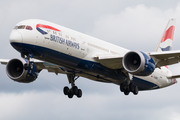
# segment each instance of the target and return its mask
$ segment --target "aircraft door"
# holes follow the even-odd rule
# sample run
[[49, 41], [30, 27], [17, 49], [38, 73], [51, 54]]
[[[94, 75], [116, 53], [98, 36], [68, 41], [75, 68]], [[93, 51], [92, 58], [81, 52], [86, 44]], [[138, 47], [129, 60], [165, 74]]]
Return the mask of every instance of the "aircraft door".
[[85, 40], [85, 38], [84, 40], [82, 36], [79, 36], [79, 41], [80, 39], [79, 43], [80, 41], [80, 49], [79, 47], [80, 51], [80, 54], [84, 56], [88, 55], [87, 54], [86, 46], [87, 44]]

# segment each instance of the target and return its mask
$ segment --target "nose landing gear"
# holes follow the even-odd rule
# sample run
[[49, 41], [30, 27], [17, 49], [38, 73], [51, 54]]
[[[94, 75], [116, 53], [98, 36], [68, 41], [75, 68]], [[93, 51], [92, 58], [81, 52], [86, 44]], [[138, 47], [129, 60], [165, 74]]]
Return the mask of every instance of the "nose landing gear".
[[21, 52], [21, 57], [26, 59], [27, 60], [27, 64], [26, 62], [23, 67], [24, 67], [25, 70], [32, 70], [33, 69], [33, 65], [30, 61], [30, 58], [33, 58], [33, 54], [27, 53], [26, 54], [22, 53]]

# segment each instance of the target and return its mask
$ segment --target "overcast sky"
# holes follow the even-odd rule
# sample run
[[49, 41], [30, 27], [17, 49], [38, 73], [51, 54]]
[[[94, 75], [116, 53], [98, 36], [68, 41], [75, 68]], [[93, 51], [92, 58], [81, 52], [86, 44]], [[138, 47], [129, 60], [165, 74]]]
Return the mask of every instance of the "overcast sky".
[[[108, 0], [91, 0], [87, 1], [83, 0], [25, 0], [0, 0], [0, 52], [1, 58], [9, 58], [20, 57], [20, 55], [17, 51], [13, 49], [9, 43], [9, 36], [11, 31], [18, 22], [27, 19], [41, 19], [50, 21], [75, 30], [123, 47], [133, 50], [139, 50], [147, 52], [154, 51], [160, 39], [169, 18], [173, 17], [177, 18], [173, 46], [173, 50], [180, 50], [180, 4], [179, 0], [168, 0], [164, 1], [160, 0]], [[14, 82], [7, 77], [5, 67], [4, 65], [0, 65], [1, 78], [0, 81], [0, 120], [37, 120], [41, 119], [46, 120], [57, 120], [61, 119], [72, 120], [72, 119], [83, 120], [101, 119], [104, 120], [115, 119], [128, 120], [132, 119], [139, 120], [180, 120], [180, 85], [179, 83], [166, 88], [157, 90], [140, 92], [137, 96], [132, 95], [126, 96], [119, 91], [119, 86], [112, 84], [108, 84], [96, 82], [84, 78], [80, 78], [76, 81], [76, 85], [83, 90], [83, 96], [80, 100], [76, 97], [69, 99], [62, 92], [64, 86], [68, 86], [68, 81], [65, 75], [56, 75], [43, 70], [36, 81], [29, 84], [25, 84]], [[170, 67], [170, 68], [174, 74], [180, 74], [180, 65], [178, 64]]]

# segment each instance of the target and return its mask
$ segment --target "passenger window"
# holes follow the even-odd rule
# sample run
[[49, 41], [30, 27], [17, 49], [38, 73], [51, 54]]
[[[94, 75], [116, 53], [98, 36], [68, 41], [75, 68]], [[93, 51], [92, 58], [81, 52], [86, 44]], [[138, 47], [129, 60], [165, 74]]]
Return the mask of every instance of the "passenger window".
[[29, 30], [33, 30], [31, 26], [26, 26], [26, 29]]

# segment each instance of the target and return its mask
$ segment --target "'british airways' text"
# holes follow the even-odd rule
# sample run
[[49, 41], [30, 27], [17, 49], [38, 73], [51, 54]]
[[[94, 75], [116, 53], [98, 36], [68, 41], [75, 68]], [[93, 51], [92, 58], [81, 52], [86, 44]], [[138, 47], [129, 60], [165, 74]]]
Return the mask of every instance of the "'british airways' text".
[[78, 49], [79, 49], [79, 43], [74, 42], [70, 40], [65, 39], [61, 37], [57, 36], [51, 34], [50, 36], [50, 40], [61, 44], [66, 45], [70, 47], [72, 47]]

